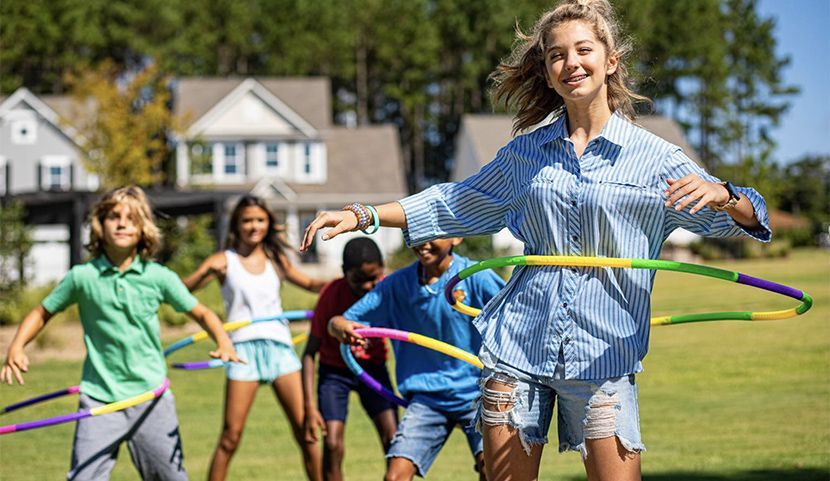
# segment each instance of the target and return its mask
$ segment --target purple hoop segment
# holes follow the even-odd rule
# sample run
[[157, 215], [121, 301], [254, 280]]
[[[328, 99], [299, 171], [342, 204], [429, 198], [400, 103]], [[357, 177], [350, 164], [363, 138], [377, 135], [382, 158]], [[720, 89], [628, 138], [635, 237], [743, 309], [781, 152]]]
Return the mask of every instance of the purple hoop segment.
[[80, 391], [80, 386], [71, 386], [71, 387], [50, 393], [45, 394], [4, 407], [1, 414], [3, 414], [14, 411], [18, 409], [67, 395], [76, 394]]
[[[169, 379], [165, 379], [164, 383], [151, 391], [133, 397], [126, 400], [118, 401], [94, 408], [44, 419], [8, 425], [4, 426], [0, 426], [0, 435], [40, 428], [75, 421], [89, 417], [106, 414], [124, 409], [158, 397], [168, 389], [170, 383]], [[34, 398], [41, 401], [71, 393], [67, 392], [75, 387]], [[29, 405], [39, 401], [28, 400], [17, 404]]]

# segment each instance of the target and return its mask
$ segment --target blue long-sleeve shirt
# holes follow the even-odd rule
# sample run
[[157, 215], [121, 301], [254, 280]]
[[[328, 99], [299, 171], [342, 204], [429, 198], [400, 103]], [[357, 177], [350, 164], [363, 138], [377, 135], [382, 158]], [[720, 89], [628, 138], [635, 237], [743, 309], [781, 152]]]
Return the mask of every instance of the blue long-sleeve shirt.
[[[687, 208], [679, 212], [665, 205], [664, 191], [668, 188], [667, 178], [678, 179], [693, 172], [710, 181], [718, 181], [683, 154], [681, 149], [614, 113], [598, 137], [590, 141], [579, 159], [568, 136], [565, 116], [530, 133], [518, 136], [498, 152], [497, 157], [478, 173], [461, 182], [440, 184], [400, 201], [409, 224], [403, 235], [410, 246], [436, 238], [493, 234], [505, 227], [525, 245], [525, 255], [561, 255], [658, 259], [664, 240], [680, 226], [700, 235], [723, 237], [747, 234], [761, 241], [769, 241], [771, 234], [765, 201], [753, 188], [736, 188], [751, 201], [761, 227], [756, 231], [744, 231], [728, 214], [705, 208], [692, 216]], [[648, 348], [651, 291], [655, 272], [649, 270], [537, 266], [517, 268], [505, 289], [485, 307], [474, 323], [481, 333], [484, 346], [503, 362], [534, 375], [552, 376], [561, 361], [566, 379], [601, 379], [639, 372]]]

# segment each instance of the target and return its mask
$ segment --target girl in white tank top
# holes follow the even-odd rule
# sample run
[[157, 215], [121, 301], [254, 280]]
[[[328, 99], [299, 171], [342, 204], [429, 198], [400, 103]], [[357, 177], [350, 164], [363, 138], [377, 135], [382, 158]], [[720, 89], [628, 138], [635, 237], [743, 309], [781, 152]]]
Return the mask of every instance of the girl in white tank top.
[[[298, 270], [284, 253], [290, 247], [280, 241], [274, 229], [274, 218], [262, 200], [252, 196], [244, 196], [232, 211], [225, 249], [212, 255], [191, 275], [183, 281], [191, 291], [197, 290], [216, 278], [220, 283], [228, 321], [254, 319], [282, 314], [280, 291], [281, 279], [313, 292], [319, 292], [326, 283], [307, 276]], [[226, 395], [223, 430], [210, 467], [209, 480], [225, 480], [230, 461], [238, 445], [247, 415], [260, 382], [270, 383], [286, 413], [296, 440], [302, 450], [304, 466], [309, 480], [321, 480], [321, 453], [316, 444], [305, 442], [303, 429], [304, 413], [302, 385], [299, 360], [293, 349], [291, 335], [287, 323], [278, 321], [251, 324], [230, 334], [240, 358], [246, 360], [248, 364], [230, 364], [227, 369]]]

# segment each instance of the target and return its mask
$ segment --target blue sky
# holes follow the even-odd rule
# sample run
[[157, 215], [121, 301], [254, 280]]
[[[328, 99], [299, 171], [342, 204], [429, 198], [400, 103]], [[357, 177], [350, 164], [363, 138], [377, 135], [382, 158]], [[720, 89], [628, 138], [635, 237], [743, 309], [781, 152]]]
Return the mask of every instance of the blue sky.
[[801, 93], [791, 99], [791, 108], [784, 116], [780, 126], [772, 133], [778, 144], [775, 157], [784, 162], [796, 160], [807, 154], [830, 154], [830, 0], [759, 0], [758, 13], [764, 18], [776, 18], [775, 32], [778, 54], [791, 56], [791, 63], [783, 72], [784, 84], [800, 86]]

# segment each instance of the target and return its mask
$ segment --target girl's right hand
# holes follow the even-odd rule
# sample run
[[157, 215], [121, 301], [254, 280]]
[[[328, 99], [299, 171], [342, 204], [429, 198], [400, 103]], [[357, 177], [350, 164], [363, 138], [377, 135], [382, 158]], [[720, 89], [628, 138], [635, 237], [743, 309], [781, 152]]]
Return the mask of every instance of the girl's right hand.
[[23, 378], [22, 373], [28, 372], [29, 361], [22, 348], [10, 348], [7, 357], [3, 366], [0, 370], [0, 384], [4, 383], [12, 385], [15, 378], [20, 385], [25, 384]]
[[357, 230], [358, 220], [356, 215], [353, 212], [347, 211], [322, 211], [317, 216], [307, 227], [300, 248], [302, 252], [306, 252], [313, 242], [317, 231], [325, 227], [332, 228], [322, 236], [322, 240], [328, 240], [344, 232], [349, 232]]
[[304, 422], [305, 439], [307, 443], [317, 443], [319, 439], [318, 432], [322, 433], [322, 436], [326, 436], [326, 425], [318, 409], [310, 409], [306, 411]]

